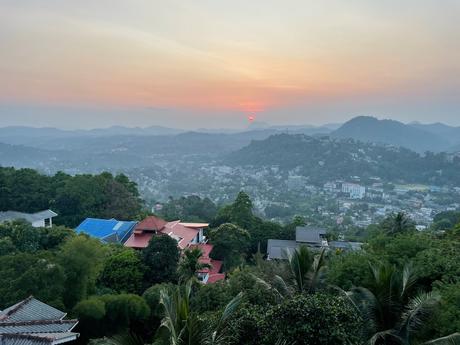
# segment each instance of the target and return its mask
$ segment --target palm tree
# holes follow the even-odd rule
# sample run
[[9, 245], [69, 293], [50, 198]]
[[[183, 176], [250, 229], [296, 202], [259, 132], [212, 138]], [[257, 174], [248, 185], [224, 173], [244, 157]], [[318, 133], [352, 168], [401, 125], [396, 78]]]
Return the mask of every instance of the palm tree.
[[415, 229], [414, 222], [403, 212], [399, 212], [392, 215], [383, 221], [383, 227], [389, 235], [393, 235], [406, 232], [410, 230]]
[[258, 283], [265, 287], [266, 289], [274, 291], [279, 299], [283, 299], [296, 293], [301, 293], [305, 292], [309, 293], [313, 293], [321, 287], [324, 281], [324, 272], [326, 267], [325, 262], [325, 249], [323, 248], [317, 255], [313, 255], [306, 245], [301, 245], [292, 252], [286, 252], [287, 262], [287, 266], [293, 279], [292, 282], [287, 281], [278, 275], [275, 275], [272, 283], [271, 284], [257, 276], [256, 278]]
[[226, 344], [231, 336], [228, 332], [226, 325], [229, 319], [240, 304], [242, 299], [242, 292], [229, 302], [215, 324], [211, 325], [205, 325], [198, 315], [191, 310], [190, 303], [190, 298], [192, 283], [190, 279], [185, 286], [179, 286], [172, 291], [161, 290], [160, 304], [164, 307], [164, 317], [161, 323], [159, 332], [160, 336], [163, 330], [163, 334], [168, 340], [171, 345], [181, 345], [185, 344], [190, 345], [215, 345]]
[[[406, 265], [402, 272], [389, 265], [380, 265], [376, 266], [370, 265], [373, 276], [373, 282], [368, 288], [360, 287], [354, 288], [347, 294], [358, 309], [366, 323], [366, 336], [370, 345], [409, 345], [414, 344], [413, 338], [426, 323], [439, 302], [440, 296], [434, 293], [419, 293], [413, 296], [414, 285], [417, 281], [410, 265]], [[456, 334], [440, 339], [433, 340], [428, 344], [453, 344], [459, 338]]]
[[210, 264], [199, 262], [203, 255], [202, 250], [196, 247], [194, 248], [185, 250], [178, 268], [179, 277], [181, 281], [187, 281], [195, 277], [196, 272], [207, 268], [211, 268]]

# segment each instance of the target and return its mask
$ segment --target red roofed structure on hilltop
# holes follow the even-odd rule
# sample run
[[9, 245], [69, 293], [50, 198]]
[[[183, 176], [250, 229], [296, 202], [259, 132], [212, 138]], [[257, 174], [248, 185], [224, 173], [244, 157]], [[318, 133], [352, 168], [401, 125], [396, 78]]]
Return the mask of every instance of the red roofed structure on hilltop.
[[200, 248], [204, 254], [199, 262], [211, 264], [212, 268], [197, 272], [198, 279], [205, 284], [226, 278], [224, 274], [219, 273], [222, 266], [222, 261], [212, 260], [209, 256], [213, 246], [206, 243], [206, 239], [203, 233], [203, 229], [209, 226], [207, 223], [183, 223], [179, 220], [168, 222], [156, 216], [149, 216], [137, 224], [128, 240], [124, 244], [125, 246], [136, 249], [142, 249], [147, 247], [150, 241], [153, 236], [160, 236], [167, 235], [176, 240], [181, 251], [194, 246]]

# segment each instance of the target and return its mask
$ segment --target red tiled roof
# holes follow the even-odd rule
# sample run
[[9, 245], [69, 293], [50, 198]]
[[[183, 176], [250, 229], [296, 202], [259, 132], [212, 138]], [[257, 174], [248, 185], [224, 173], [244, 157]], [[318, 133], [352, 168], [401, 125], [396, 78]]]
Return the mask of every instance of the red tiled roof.
[[189, 246], [192, 241], [197, 235], [199, 232], [199, 230], [186, 227], [180, 224], [178, 220], [173, 222], [168, 222], [161, 231], [164, 234], [166, 234], [178, 240], [178, 244], [179, 248], [183, 250]]
[[199, 248], [202, 252], [203, 256], [201, 257], [209, 257], [211, 252], [213, 248], [213, 245], [211, 244], [205, 243], [202, 243], [198, 244], [194, 244], [189, 247], [194, 248]]
[[151, 238], [154, 236], [154, 232], [144, 232], [139, 234], [133, 233], [131, 235], [125, 243], [124, 245], [127, 247], [142, 249], [147, 247]]
[[149, 216], [137, 224], [135, 231], [140, 231], [138, 230], [145, 231], [161, 231], [167, 223], [166, 221], [158, 217], [154, 216]]
[[224, 273], [217, 273], [219, 274], [214, 274], [209, 276], [207, 283], [208, 284], [214, 283], [221, 280], [224, 280], [226, 276]]
[[218, 260], [211, 260], [212, 267], [210, 271], [210, 275], [216, 274], [219, 273], [222, 267], [223, 262]]
[[[200, 223], [180, 223], [180, 220], [169, 222], [167, 222], [162, 219], [155, 216], [149, 216], [139, 223], [138, 223], [129, 239], [126, 241], [125, 246], [133, 248], [143, 248], [147, 247], [149, 242], [155, 231], [159, 233], [168, 235], [178, 241], [178, 247], [182, 250], [188, 247], [193, 240], [197, 235], [202, 227], [208, 224]], [[188, 227], [183, 224], [192, 225]], [[209, 253], [207, 253], [208, 257]]]

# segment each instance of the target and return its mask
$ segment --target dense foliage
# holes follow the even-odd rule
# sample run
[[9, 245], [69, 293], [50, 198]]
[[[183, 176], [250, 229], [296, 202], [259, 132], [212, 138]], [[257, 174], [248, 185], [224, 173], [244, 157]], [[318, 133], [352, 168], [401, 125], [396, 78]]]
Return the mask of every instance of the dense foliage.
[[[298, 175], [309, 176], [311, 182], [320, 184], [347, 176], [359, 176], [364, 179], [377, 176], [386, 181], [402, 181], [414, 183], [416, 182], [439, 185], [460, 185], [460, 178], [457, 172], [460, 166], [460, 159], [449, 160], [446, 153], [428, 153], [421, 155], [408, 149], [382, 146], [360, 142], [350, 139], [339, 140], [326, 137], [319, 138], [311, 137], [301, 134], [294, 135], [284, 134], [278, 134], [263, 140], [250, 142], [251, 144], [228, 156], [225, 163], [232, 165], [267, 167], [276, 166], [283, 170], [297, 169]], [[442, 174], [438, 173], [442, 169]]]
[[[249, 345], [290, 344], [358, 344], [413, 345], [460, 331], [460, 264], [460, 224], [418, 232], [405, 214], [397, 214], [367, 228], [363, 251], [312, 250], [302, 246], [282, 261], [263, 260], [267, 238], [293, 238], [296, 225], [303, 225], [305, 220], [298, 217], [285, 226], [264, 220], [254, 214], [251, 199], [242, 191], [235, 201], [219, 210], [207, 235], [215, 250], [211, 256], [223, 260], [227, 269], [227, 279], [210, 285], [201, 285], [194, 277], [196, 271], [205, 267], [198, 261], [202, 253], [193, 249], [180, 253], [175, 240], [168, 236], [153, 236], [147, 248], [137, 251], [117, 245], [108, 245], [64, 227], [34, 228], [22, 221], [0, 224], [0, 310], [31, 295], [68, 312], [71, 317], [79, 318], [80, 343], [91, 340], [98, 344], [108, 344], [134, 342], [145, 344], [212, 344]], [[115, 202], [100, 208], [118, 208]]]
[[31, 213], [50, 208], [60, 215], [54, 219], [56, 223], [72, 227], [76, 226], [84, 219], [88, 217], [103, 218], [115, 218], [123, 220], [134, 219], [141, 210], [141, 204], [136, 185], [124, 175], [113, 176], [109, 173], [102, 173], [98, 175], [80, 175], [72, 176], [62, 173], [51, 176], [42, 175], [31, 169], [24, 169], [4, 168], [0, 167], [0, 211], [12, 210]]

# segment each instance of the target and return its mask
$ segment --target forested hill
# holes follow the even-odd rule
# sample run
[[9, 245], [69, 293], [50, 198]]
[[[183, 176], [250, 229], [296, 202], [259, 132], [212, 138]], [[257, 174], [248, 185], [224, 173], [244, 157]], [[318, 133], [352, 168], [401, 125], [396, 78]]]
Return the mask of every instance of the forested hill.
[[235, 166], [249, 166], [262, 167], [277, 166], [283, 171], [296, 169], [297, 174], [310, 177], [312, 183], [322, 183], [332, 179], [342, 179], [352, 176], [358, 176], [362, 178], [379, 177], [387, 181], [438, 184], [460, 185], [460, 177], [458, 173], [460, 166], [460, 159], [451, 157], [445, 153], [434, 154], [430, 153], [423, 156], [407, 149], [360, 142], [350, 139], [335, 139], [328, 137], [315, 138], [300, 134], [296, 135], [282, 134], [272, 136], [264, 140], [254, 141], [249, 145], [227, 156], [224, 164]]
[[404, 147], [422, 153], [426, 151], [436, 152], [449, 151], [454, 144], [458, 143], [458, 137], [452, 138], [451, 132], [457, 129], [453, 127], [445, 126], [443, 134], [439, 133], [440, 129], [429, 125], [412, 125], [392, 120], [380, 120], [374, 117], [360, 116], [352, 119], [344, 124], [330, 135], [337, 138], [349, 138], [365, 142], [369, 142], [387, 144]]

